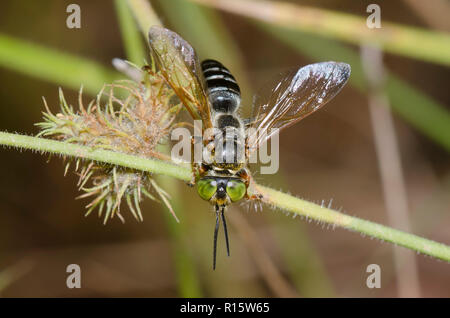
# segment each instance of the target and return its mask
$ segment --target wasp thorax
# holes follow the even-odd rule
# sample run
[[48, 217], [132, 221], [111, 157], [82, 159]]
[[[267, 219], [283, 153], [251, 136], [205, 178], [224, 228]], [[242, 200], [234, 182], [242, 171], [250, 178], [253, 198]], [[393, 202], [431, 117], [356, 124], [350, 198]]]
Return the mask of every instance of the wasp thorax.
[[240, 130], [233, 127], [227, 127], [227, 129], [221, 130], [216, 130], [216, 132], [211, 139], [203, 148], [202, 153], [202, 159], [203, 163], [214, 166], [214, 168], [223, 169], [239, 170], [245, 162], [245, 141]]
[[237, 117], [232, 115], [219, 115], [216, 120], [217, 126], [219, 129], [224, 130], [222, 129], [227, 129], [227, 134], [237, 134], [233, 128], [237, 129], [241, 127], [241, 124]]
[[238, 108], [241, 100], [239, 95], [235, 94], [234, 92], [224, 91], [217, 91], [210, 94], [209, 97], [213, 110], [217, 112], [224, 113], [231, 113], [235, 112]]

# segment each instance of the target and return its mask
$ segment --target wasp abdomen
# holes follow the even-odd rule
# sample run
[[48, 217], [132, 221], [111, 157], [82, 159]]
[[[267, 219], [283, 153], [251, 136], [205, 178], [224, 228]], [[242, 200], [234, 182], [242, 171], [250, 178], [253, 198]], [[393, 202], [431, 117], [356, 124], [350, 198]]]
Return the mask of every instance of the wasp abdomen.
[[236, 111], [240, 103], [240, 89], [235, 79], [226, 67], [217, 61], [208, 59], [202, 62], [202, 69], [207, 87], [207, 91], [213, 110], [217, 112], [228, 113], [232, 113]]
[[244, 135], [243, 126], [236, 112], [240, 104], [240, 89], [234, 77], [230, 74], [229, 70], [220, 63], [214, 60], [206, 60], [202, 62], [202, 68], [207, 88], [207, 92], [211, 107], [213, 117], [214, 127], [220, 131], [215, 135], [212, 148], [214, 149], [213, 169], [221, 170], [222, 174], [225, 170], [237, 171], [241, 169], [245, 160], [244, 143]]

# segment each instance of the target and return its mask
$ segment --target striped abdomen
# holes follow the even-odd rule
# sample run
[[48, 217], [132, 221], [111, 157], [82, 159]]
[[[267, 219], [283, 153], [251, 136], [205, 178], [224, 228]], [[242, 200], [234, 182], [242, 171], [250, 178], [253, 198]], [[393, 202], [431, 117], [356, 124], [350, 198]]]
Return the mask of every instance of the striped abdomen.
[[207, 87], [207, 93], [214, 111], [224, 113], [233, 113], [238, 109], [240, 102], [240, 89], [236, 81], [227, 68], [217, 61], [208, 59], [202, 62], [202, 69]]
[[[236, 81], [227, 68], [220, 63], [214, 60], [206, 60], [202, 62], [202, 68], [207, 88], [207, 92], [211, 105], [213, 117], [214, 127], [219, 129], [221, 133], [220, 138], [216, 134], [215, 141], [215, 157], [213, 161], [215, 170], [221, 170], [236, 171], [241, 169], [243, 165], [245, 157], [244, 148], [244, 132], [242, 123], [236, 113], [241, 101], [239, 87]], [[216, 147], [219, 143], [222, 147]]]

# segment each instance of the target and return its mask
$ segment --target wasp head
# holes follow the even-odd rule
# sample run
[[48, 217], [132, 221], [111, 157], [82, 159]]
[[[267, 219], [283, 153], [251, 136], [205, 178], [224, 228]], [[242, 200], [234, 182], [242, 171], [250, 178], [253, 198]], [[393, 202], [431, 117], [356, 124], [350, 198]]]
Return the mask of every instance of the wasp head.
[[243, 180], [239, 178], [205, 177], [198, 181], [198, 193], [203, 199], [208, 201], [214, 205], [221, 206], [225, 206], [242, 199], [246, 193], [246, 186]]

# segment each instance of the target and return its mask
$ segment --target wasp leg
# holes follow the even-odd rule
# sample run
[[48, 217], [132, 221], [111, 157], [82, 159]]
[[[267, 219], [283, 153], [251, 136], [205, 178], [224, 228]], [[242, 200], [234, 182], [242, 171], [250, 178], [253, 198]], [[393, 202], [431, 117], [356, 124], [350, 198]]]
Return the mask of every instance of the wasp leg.
[[254, 194], [250, 196], [246, 195], [249, 197], [246, 199], [253, 200], [261, 200], [263, 199], [263, 195], [258, 193], [259, 194]]
[[204, 173], [204, 171], [202, 171], [202, 165], [195, 160], [195, 145], [198, 140], [196, 140], [196, 136], [191, 136], [191, 165], [192, 173], [191, 180], [187, 182], [187, 186], [193, 187], [198, 179], [198, 177]]
[[[237, 174], [239, 177], [243, 179], [247, 189], [248, 189], [249, 186], [252, 178], [251, 177], [247, 169], [243, 168]], [[250, 154], [249, 140], [248, 135], [245, 139], [245, 154], [246, 162], [250, 161], [249, 160]], [[246, 192], [244, 198], [248, 200], [260, 200], [264, 197], [262, 195], [257, 193], [258, 194], [249, 195], [247, 191]], [[251, 124], [250, 118], [249, 120], [249, 124]]]
[[248, 139], [248, 135], [245, 139], [245, 158], [246, 162], [249, 162], [250, 153], [249, 150]]
[[199, 173], [199, 165], [194, 163], [191, 164], [192, 171], [191, 180], [187, 182], [187, 185], [190, 187], [194, 187], [194, 184], [195, 186], [197, 180], [197, 176]]

